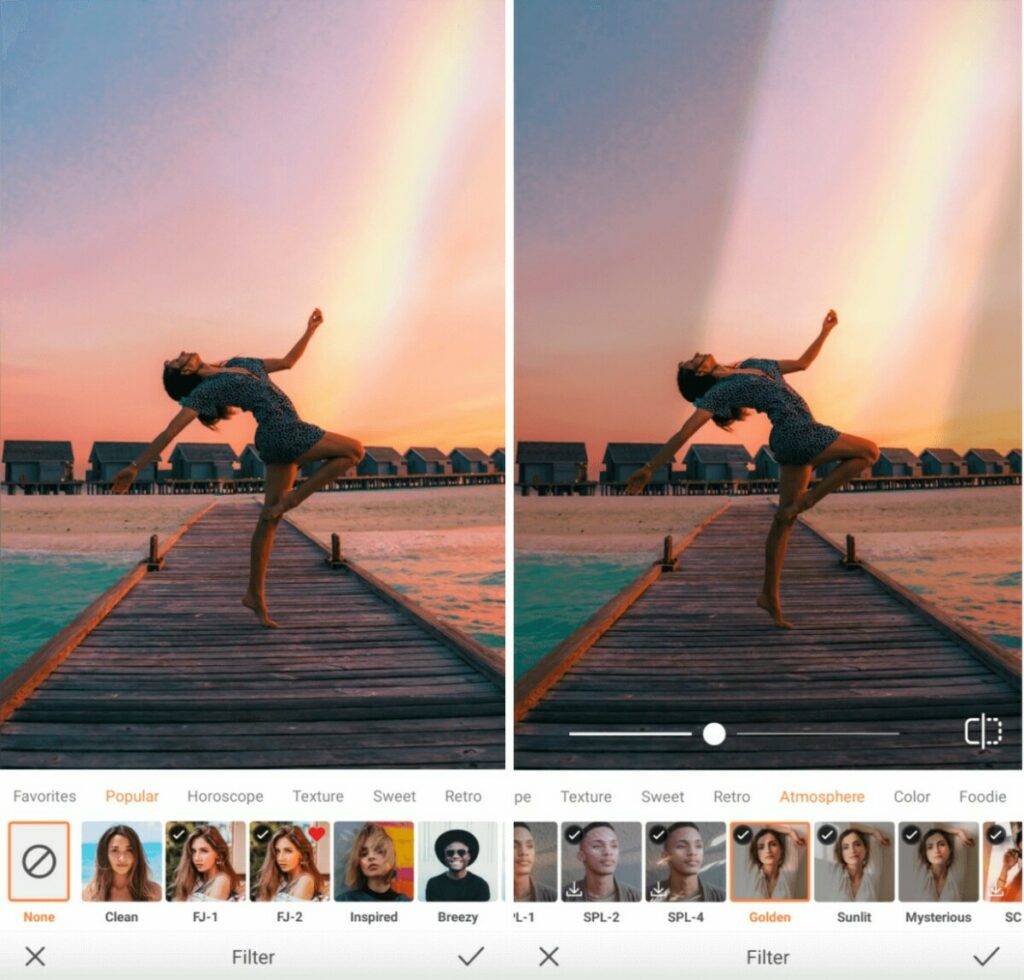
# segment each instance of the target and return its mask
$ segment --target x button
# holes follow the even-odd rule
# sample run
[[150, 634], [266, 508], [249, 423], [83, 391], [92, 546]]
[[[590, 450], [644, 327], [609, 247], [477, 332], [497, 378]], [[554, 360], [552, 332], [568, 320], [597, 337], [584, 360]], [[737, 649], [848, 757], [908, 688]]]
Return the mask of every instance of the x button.
[[26, 945], [25, 950], [29, 954], [29, 958], [25, 964], [26, 967], [36, 963], [43, 967], [46, 965], [44, 961], [41, 957], [46, 948], [44, 945], [37, 950], [33, 950]]
[[555, 953], [559, 952], [559, 947], [554, 947], [554, 949], [549, 952], [541, 946], [539, 946], [539, 951], [545, 956], [538, 965], [542, 967], [549, 962], [557, 967], [560, 965], [555, 958]]

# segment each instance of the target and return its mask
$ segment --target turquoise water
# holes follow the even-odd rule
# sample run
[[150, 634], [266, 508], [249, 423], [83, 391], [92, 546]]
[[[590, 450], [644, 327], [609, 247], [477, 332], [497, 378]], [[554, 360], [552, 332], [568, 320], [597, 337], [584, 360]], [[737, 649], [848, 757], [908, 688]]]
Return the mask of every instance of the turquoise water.
[[5, 676], [75, 617], [81, 610], [124, 575], [138, 556], [60, 556], [22, 555], [5, 552], [0, 556], [0, 676]]
[[[158, 884], [162, 883], [163, 877], [162, 863], [163, 859], [162, 844], [158, 841], [143, 842], [143, 849], [150, 869], [150, 878]], [[97, 843], [82, 843], [82, 888], [91, 881], [95, 870], [95, 863]]]
[[[5, 551], [0, 554], [0, 676], [6, 676], [130, 569], [138, 555], [68, 556], [58, 557]], [[487, 646], [502, 650], [504, 646], [504, 582], [503, 555], [500, 548], [479, 546], [472, 548], [439, 548], [431, 551], [406, 553], [396, 557], [371, 558], [364, 563], [374, 573]]]
[[515, 575], [515, 675], [517, 679], [558, 643], [584, 622], [612, 596], [636, 577], [652, 561], [652, 557], [581, 556], [529, 555], [520, 554], [516, 556]]

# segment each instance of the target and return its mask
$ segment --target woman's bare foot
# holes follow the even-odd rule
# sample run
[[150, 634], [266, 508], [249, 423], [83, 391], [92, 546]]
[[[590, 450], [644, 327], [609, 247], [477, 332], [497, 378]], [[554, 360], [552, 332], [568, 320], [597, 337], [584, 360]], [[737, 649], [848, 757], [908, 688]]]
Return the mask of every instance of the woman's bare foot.
[[279, 623], [270, 617], [266, 604], [258, 597], [248, 594], [241, 600], [242, 604], [255, 612], [262, 625], [267, 628], [279, 628]]
[[763, 593], [758, 596], [756, 602], [758, 606], [768, 612], [777, 627], [784, 629], [793, 629], [793, 624], [783, 618], [780, 604], [767, 595]]

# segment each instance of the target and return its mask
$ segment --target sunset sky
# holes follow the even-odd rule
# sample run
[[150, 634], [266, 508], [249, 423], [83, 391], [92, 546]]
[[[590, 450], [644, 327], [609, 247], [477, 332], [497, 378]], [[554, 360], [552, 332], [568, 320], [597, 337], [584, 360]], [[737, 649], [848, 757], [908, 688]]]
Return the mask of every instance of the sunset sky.
[[[518, 0], [516, 12], [516, 438], [587, 441], [593, 477], [607, 441], [666, 439], [692, 410], [675, 390], [675, 363], [699, 350], [729, 361], [749, 356], [797, 357], [814, 338], [827, 308], [836, 307], [841, 321], [813, 369], [792, 379], [820, 420], [888, 446], [991, 446], [1004, 451], [1020, 444], [1020, 90], [1020, 4], [983, 2], [698, 2], [649, 3]], [[767, 421], [760, 415], [727, 434], [709, 424], [696, 441], [741, 441], [753, 451], [767, 439]]]
[[[3, 2], [2, 260], [2, 438], [72, 439], [80, 476], [93, 440], [152, 438], [177, 410], [160, 385], [162, 361], [186, 348], [214, 361], [234, 355], [283, 356], [299, 338], [310, 310], [319, 304], [327, 318], [300, 365], [280, 379], [304, 418], [372, 445], [474, 445], [491, 452], [503, 439], [504, 115], [504, 5], [496, 0], [239, 2], [75, 3]], [[255, 423], [245, 415], [211, 433], [197, 423], [184, 432], [184, 440], [229, 441], [239, 451], [252, 437]]]

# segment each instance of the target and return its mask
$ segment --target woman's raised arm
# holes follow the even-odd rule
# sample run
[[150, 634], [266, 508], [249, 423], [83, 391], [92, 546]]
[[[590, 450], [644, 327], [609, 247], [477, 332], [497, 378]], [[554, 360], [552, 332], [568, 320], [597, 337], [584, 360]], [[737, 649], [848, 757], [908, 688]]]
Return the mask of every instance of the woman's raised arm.
[[800, 850], [806, 847], [807, 842], [806, 837], [799, 832], [792, 824], [779, 824], [778, 829], [787, 836], [792, 846], [786, 848], [786, 857], [783, 866], [784, 871], [794, 872], [799, 868]]
[[270, 373], [291, 368], [303, 354], [312, 336], [323, 321], [323, 315], [320, 309], [316, 308], [309, 317], [306, 329], [303, 335], [284, 358], [264, 358], [263, 361], [266, 371]]
[[116, 475], [110, 490], [116, 494], [122, 494], [127, 492], [140, 470], [157, 459], [169, 443], [197, 417], [198, 413], [190, 408], [182, 408], [166, 427], [134, 461]]
[[826, 339], [838, 322], [838, 317], [834, 310], [830, 309], [824, 319], [821, 330], [818, 336], [801, 356], [795, 360], [779, 360], [778, 364], [782, 374], [805, 370], [812, 364], [818, 355]]
[[655, 472], [675, 457], [682, 446], [697, 433], [697, 431], [711, 419], [712, 413], [704, 409], [696, 409], [684, 423], [680, 430], [673, 435], [651, 461], [633, 473], [627, 481], [627, 494], [634, 495], [640, 494]]

